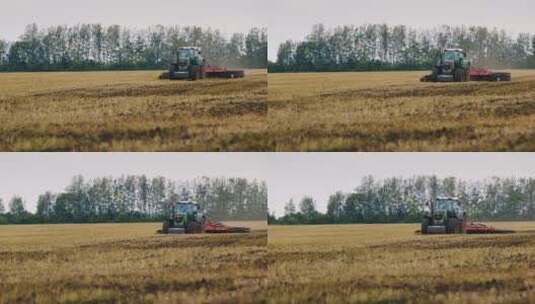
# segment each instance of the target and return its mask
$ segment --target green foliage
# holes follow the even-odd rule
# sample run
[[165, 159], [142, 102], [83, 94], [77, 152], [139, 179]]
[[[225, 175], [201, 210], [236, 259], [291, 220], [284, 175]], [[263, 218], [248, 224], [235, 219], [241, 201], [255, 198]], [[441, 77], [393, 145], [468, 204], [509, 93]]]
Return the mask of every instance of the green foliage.
[[180, 183], [163, 177], [155, 177], [151, 179], [144, 175], [138, 176], [129, 175], [118, 178], [102, 177], [87, 181], [81, 176], [75, 176], [64, 192], [60, 193], [47, 192], [39, 196], [37, 203], [37, 211], [35, 215], [29, 213], [24, 210], [22, 198], [14, 197], [10, 204], [10, 213], [5, 217], [9, 223], [75, 223], [98, 222], [127, 222], [158, 221], [165, 217], [170, 205], [182, 199], [191, 198], [199, 203], [209, 217], [218, 220], [265, 220], [267, 207], [267, 186], [265, 182], [240, 178], [209, 178], [205, 177]]
[[306, 216], [311, 216], [315, 214], [316, 212], [315, 202], [313, 198], [306, 196], [300, 201], [299, 206], [299, 208], [300, 212], [304, 214]]
[[313, 198], [305, 197], [300, 202], [300, 212], [289, 212], [290, 208], [285, 207], [285, 212], [284, 216], [277, 218], [273, 215], [270, 224], [307, 224], [362, 223], [412, 223], [420, 221], [425, 203], [437, 196], [455, 196], [459, 198], [465, 209], [469, 218], [475, 220], [535, 220], [535, 178], [496, 178], [480, 181], [466, 181], [452, 177], [440, 178], [436, 176], [417, 176], [408, 178], [394, 177], [376, 181], [372, 176], [364, 177], [353, 193], [337, 192], [330, 196], [327, 205], [327, 212], [323, 214], [315, 210]]
[[180, 27], [176, 26], [166, 27], [159, 25], [140, 30], [134, 30], [116, 25], [105, 27], [100, 24], [82, 24], [70, 27], [61, 25], [50, 27], [46, 30], [39, 30], [36, 24], [27, 25], [25, 32], [18, 41], [12, 42], [10, 47], [0, 39], [0, 71], [18, 71], [101, 70], [167, 69], [169, 59], [181, 46], [200, 46], [209, 64], [239, 67], [262, 68], [267, 67], [267, 28], [253, 28], [245, 35], [237, 32], [228, 39], [219, 31], [195, 26]]
[[10, 200], [9, 205], [9, 212], [14, 215], [16, 216], [20, 216], [24, 214], [26, 212], [25, 209], [23, 199], [19, 196], [15, 196]]
[[366, 24], [358, 26], [350, 25], [340, 26], [330, 30], [326, 30], [322, 23], [314, 26], [311, 32], [304, 41], [298, 42], [286, 41], [279, 46], [276, 62], [269, 62], [269, 72], [306, 72], [350, 71], [405, 70], [418, 70], [431, 68], [437, 55], [442, 49], [450, 47], [457, 47], [465, 49], [476, 66], [495, 68], [525, 68], [534, 67], [535, 61], [533, 53], [535, 37], [528, 33], [519, 33], [516, 40], [505, 32], [478, 26], [449, 26], [445, 25], [429, 30], [416, 30], [402, 25], [392, 26], [385, 24]]

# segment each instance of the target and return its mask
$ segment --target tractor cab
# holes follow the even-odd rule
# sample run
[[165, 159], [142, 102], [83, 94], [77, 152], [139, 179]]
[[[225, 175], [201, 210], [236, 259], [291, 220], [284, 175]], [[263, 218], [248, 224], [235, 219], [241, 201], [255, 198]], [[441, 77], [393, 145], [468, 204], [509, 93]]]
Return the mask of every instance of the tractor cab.
[[445, 221], [449, 217], [462, 217], [464, 212], [462, 207], [458, 199], [456, 198], [439, 197], [436, 200], [433, 212], [433, 216], [436, 221]]
[[432, 233], [463, 233], [465, 229], [465, 212], [459, 200], [453, 197], [438, 197], [435, 201], [428, 205], [429, 208], [424, 212], [424, 217], [422, 223], [422, 227], [421, 231], [423, 234]]
[[169, 68], [169, 79], [188, 79], [195, 80], [204, 78], [205, 74], [205, 60], [203, 57], [201, 49], [198, 47], [181, 47], [174, 56], [171, 61]]
[[179, 69], [184, 69], [191, 65], [200, 65], [202, 64], [204, 60], [202, 54], [201, 49], [197, 47], [183, 47], [178, 49], [176, 61], [179, 65]]
[[443, 53], [441, 55], [441, 59], [443, 63], [447, 63], [446, 62], [450, 63], [454, 63], [466, 59], [466, 52], [465, 52], [461, 49], [445, 49]]
[[202, 233], [202, 227], [205, 221], [205, 216], [200, 207], [196, 202], [190, 201], [179, 201], [171, 206], [168, 218], [164, 221], [162, 231], [164, 233]]

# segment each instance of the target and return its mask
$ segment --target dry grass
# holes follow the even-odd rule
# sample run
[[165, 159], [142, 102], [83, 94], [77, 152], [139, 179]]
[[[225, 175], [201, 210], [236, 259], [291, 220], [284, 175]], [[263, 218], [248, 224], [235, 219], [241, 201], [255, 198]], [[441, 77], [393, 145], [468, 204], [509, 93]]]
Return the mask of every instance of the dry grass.
[[0, 303], [151, 303], [249, 303], [259, 300], [257, 292], [266, 286], [266, 245], [267, 241], [266, 224], [257, 222], [242, 222], [237, 224], [248, 226], [254, 229], [252, 233], [235, 235], [160, 235], [154, 234], [161, 224], [97, 224], [61, 225], [0, 226]]
[[268, 79], [269, 85], [268, 110], [269, 132], [273, 149], [279, 151], [491, 151], [535, 151], [535, 70], [513, 70], [513, 82], [507, 83], [478, 82], [462, 83], [421, 83], [418, 79], [427, 72], [386, 72], [269, 74]]
[[526, 303], [535, 301], [535, 222], [523, 223], [494, 223], [496, 227], [517, 229], [518, 233], [505, 235], [444, 235], [428, 236], [416, 235], [414, 231], [419, 229], [418, 225], [403, 224], [397, 225], [343, 225], [321, 226], [270, 226], [268, 243], [270, 260], [267, 295], [272, 303], [474, 303]]
[[5, 73], [0, 75], [0, 150], [5, 151], [239, 151], [268, 150], [265, 134], [267, 127], [266, 115], [267, 75], [265, 70], [248, 70], [245, 78], [232, 80], [210, 79], [197, 82], [158, 80], [159, 71], [94, 72], [36, 73]]

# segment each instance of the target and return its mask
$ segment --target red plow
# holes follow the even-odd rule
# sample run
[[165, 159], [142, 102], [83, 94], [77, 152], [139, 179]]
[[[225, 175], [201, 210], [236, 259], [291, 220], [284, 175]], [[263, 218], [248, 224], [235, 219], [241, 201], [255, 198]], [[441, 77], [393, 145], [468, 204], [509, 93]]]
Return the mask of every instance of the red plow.
[[244, 70], [231, 70], [217, 66], [211, 65], [207, 65], [205, 68], [205, 73], [207, 78], [225, 78], [229, 79], [236, 78], [242, 78], [246, 75], [245, 74]]
[[470, 222], [465, 225], [465, 229], [464, 230], [466, 234], [492, 234], [509, 233], [513, 233], [516, 231], [510, 230], [500, 229], [496, 229], [495, 227], [479, 223]]
[[511, 73], [503, 72], [494, 72], [488, 69], [471, 67], [469, 72], [470, 78], [468, 78], [472, 81], [494, 81], [498, 82], [503, 81], [511, 81]]
[[248, 233], [250, 232], [250, 228], [244, 227], [228, 226], [218, 222], [214, 222], [207, 220], [206, 220], [203, 226], [203, 232], [206, 233], [215, 233], [213, 234], [220, 233]]

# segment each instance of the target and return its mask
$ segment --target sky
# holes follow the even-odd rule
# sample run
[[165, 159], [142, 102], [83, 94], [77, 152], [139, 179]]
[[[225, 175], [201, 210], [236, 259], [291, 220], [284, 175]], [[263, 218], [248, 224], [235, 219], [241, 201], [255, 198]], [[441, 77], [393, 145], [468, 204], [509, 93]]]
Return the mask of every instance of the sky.
[[427, 28], [442, 24], [453, 24], [481, 25], [502, 28], [512, 33], [535, 31], [535, 0], [455, 0], [441, 1], [419, 0], [295, 0], [230, 0], [226, 1], [210, 0], [101, 0], [83, 1], [61, 0], [18, 0], [5, 2], [0, 5], [0, 38], [10, 40], [17, 39], [23, 32], [26, 25], [35, 22], [42, 28], [57, 24], [74, 25], [80, 23], [101, 23], [105, 25], [118, 24], [136, 28], [143, 28], [149, 25], [159, 24], [168, 25], [194, 25], [209, 26], [219, 29], [224, 33], [244, 32], [254, 26], [267, 26], [269, 37], [269, 58], [274, 61], [279, 44], [287, 39], [302, 40], [315, 23], [323, 23], [329, 27], [346, 24], [380, 23], [403, 24], [418, 28]]
[[275, 212], [278, 216], [283, 215], [284, 204], [293, 198], [296, 205], [304, 195], [312, 196], [316, 201], [318, 210], [325, 212], [328, 197], [336, 191], [351, 192], [357, 187], [364, 176], [371, 175], [379, 179], [396, 176], [401, 177], [408, 177], [416, 175], [431, 175], [435, 174], [440, 177], [454, 176], [468, 180], [479, 180], [495, 176], [535, 176], [535, 153], [274, 153], [269, 156], [269, 161], [267, 178], [269, 199], [268, 203], [270, 212]]
[[275, 211], [277, 215], [282, 215], [284, 204], [293, 198], [296, 203], [305, 195], [311, 196], [316, 200], [318, 210], [325, 211], [328, 197], [336, 191], [351, 192], [360, 182], [363, 176], [372, 175], [379, 179], [395, 176], [404, 177], [435, 174], [440, 177], [453, 176], [469, 180], [477, 180], [497, 176], [535, 176], [535, 153], [0, 153], [0, 196], [6, 204], [13, 195], [20, 195], [25, 199], [27, 210], [34, 211], [38, 195], [47, 191], [62, 192], [74, 175], [81, 175], [88, 179], [105, 176], [119, 177], [130, 174], [144, 174], [150, 177], [161, 176], [181, 181], [203, 176], [215, 177], [222, 176], [266, 180], [268, 187], [268, 203], [270, 211]]
[[96, 177], [107, 176], [119, 177], [123, 175], [134, 174], [145, 174], [150, 177], [161, 176], [183, 181], [202, 176], [215, 177], [223, 176], [230, 177], [241, 177], [252, 179], [265, 180], [266, 164], [265, 155], [260, 154], [236, 153], [0, 153], [0, 196], [3, 200], [5, 208], [13, 195], [22, 196], [26, 202], [25, 207], [31, 211], [35, 211], [38, 196], [46, 191], [59, 192], [64, 190], [74, 175], [81, 175], [88, 179]]
[[269, 0], [271, 15], [268, 19], [269, 41], [269, 60], [275, 60], [278, 47], [281, 43], [289, 39], [298, 41], [303, 39], [310, 31], [314, 24], [322, 23], [330, 28], [338, 25], [375, 23], [402, 24], [416, 28], [431, 28], [441, 24], [458, 25], [477, 25], [493, 27], [503, 29], [512, 34], [523, 32], [535, 32], [535, 1], [531, 0], [453, 0], [441, 1], [419, 0], [328, 0]]
[[263, 7], [267, 1], [255, 0], [230, 0], [226, 1], [210, 0], [100, 0], [84, 1], [61, 0], [19, 0], [15, 1], [3, 1], [0, 5], [0, 38], [11, 40], [17, 39], [23, 32], [27, 24], [35, 23], [41, 28], [59, 24], [74, 25], [81, 23], [101, 23], [105, 25], [117, 24], [137, 28], [143, 28], [154, 24], [171, 25], [190, 25], [209, 26], [228, 34], [236, 32], [247, 32], [252, 26], [266, 26]]

